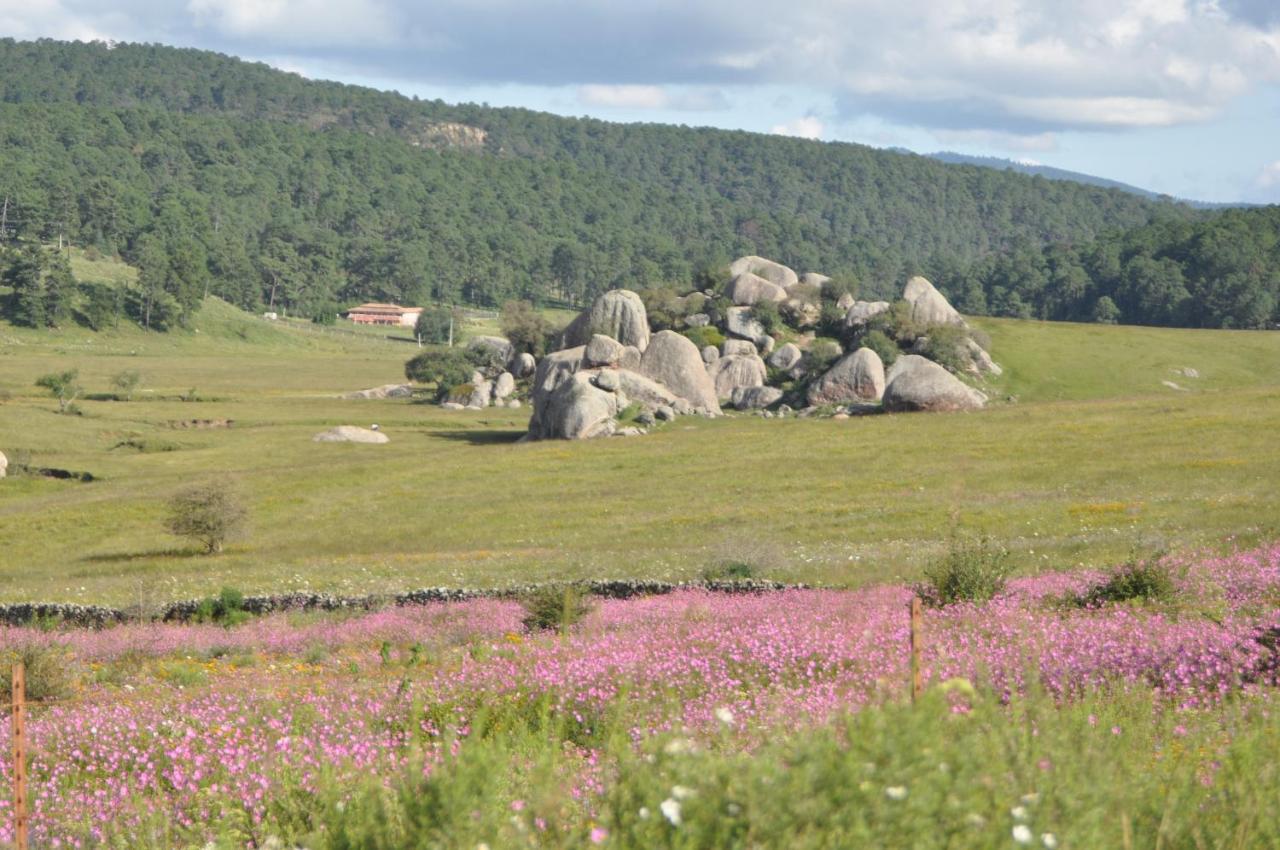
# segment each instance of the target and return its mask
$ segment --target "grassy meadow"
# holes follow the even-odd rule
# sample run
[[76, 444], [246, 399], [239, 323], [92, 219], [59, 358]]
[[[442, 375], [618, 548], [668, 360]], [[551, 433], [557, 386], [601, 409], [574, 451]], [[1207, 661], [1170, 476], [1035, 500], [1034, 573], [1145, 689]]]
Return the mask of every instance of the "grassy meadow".
[[[349, 333], [267, 322], [210, 299], [193, 329], [153, 335], [131, 326], [100, 334], [73, 327], [44, 333], [0, 325], [0, 445], [13, 462], [92, 473], [91, 484], [12, 475], [0, 489], [0, 600], [145, 603], [209, 593], [226, 584], [248, 591], [323, 590], [353, 593], [434, 585], [496, 586], [542, 579], [635, 577], [693, 578], [709, 567], [740, 561], [769, 577], [841, 586], [914, 578], [957, 528], [1007, 544], [1024, 573], [1110, 563], [1136, 550], [1252, 542], [1280, 532], [1280, 443], [1280, 333], [1174, 330], [981, 320], [1006, 373], [991, 390], [996, 402], [981, 414], [777, 421], [745, 416], [680, 420], [639, 439], [517, 445], [529, 411], [450, 412], [405, 400], [349, 401], [339, 394], [402, 379], [402, 364], [417, 348], [384, 332]], [[214, 558], [162, 530], [166, 500], [185, 485], [217, 476], [233, 480], [249, 506], [250, 532]], [[72, 368], [89, 394], [109, 392], [111, 375], [135, 369], [143, 378], [133, 401], [80, 401], [81, 415], [63, 415], [35, 381], [41, 374]], [[332, 425], [375, 423], [391, 437], [389, 445], [315, 444], [311, 435]], [[232, 419], [230, 429], [188, 429], [181, 423]], [[1174, 373], [1185, 366], [1199, 370], [1199, 379]]]

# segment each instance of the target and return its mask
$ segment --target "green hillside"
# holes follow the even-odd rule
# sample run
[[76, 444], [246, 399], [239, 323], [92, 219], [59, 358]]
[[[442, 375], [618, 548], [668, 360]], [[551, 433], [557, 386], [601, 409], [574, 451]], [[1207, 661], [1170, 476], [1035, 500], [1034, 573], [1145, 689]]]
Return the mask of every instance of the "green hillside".
[[569, 119], [523, 110], [452, 106], [300, 77], [206, 52], [157, 46], [0, 41], [0, 200], [7, 199], [6, 228], [19, 238], [96, 246], [153, 268], [180, 303], [195, 305], [190, 293], [208, 290], [246, 308], [269, 302], [303, 314], [325, 310], [335, 301], [374, 299], [497, 304], [510, 296], [581, 301], [609, 287], [689, 282], [699, 270], [751, 252], [806, 270], [856, 274], [869, 298], [891, 292], [908, 273], [932, 273], [946, 289], [954, 270], [1017, 245], [1090, 241], [1102, 233], [1163, 219], [1190, 220], [1193, 210], [1111, 190], [1034, 178], [849, 144], [828, 144], [738, 132]]

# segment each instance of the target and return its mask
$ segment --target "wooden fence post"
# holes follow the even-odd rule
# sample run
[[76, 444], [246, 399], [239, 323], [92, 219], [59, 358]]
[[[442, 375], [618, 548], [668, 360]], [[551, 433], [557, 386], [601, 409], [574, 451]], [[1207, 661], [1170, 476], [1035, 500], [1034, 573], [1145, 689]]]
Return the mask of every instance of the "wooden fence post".
[[911, 690], [913, 703], [919, 699], [923, 689], [922, 669], [921, 665], [922, 629], [922, 604], [919, 596], [913, 596], [910, 605], [910, 620]]
[[25, 668], [23, 662], [17, 662], [12, 669], [12, 718], [14, 805], [15, 843], [17, 850], [28, 850], [28, 827], [26, 773], [25, 707]]

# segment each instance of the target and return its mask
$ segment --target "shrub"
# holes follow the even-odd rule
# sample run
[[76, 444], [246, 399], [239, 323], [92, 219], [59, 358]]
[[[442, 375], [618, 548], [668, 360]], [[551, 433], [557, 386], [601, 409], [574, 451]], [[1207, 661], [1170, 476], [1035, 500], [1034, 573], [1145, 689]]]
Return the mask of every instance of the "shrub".
[[683, 335], [694, 343], [700, 349], [708, 345], [719, 348], [725, 340], [724, 334], [712, 325], [703, 327], [691, 328], [683, 331]]
[[77, 677], [69, 649], [59, 645], [40, 645], [32, 643], [0, 651], [0, 702], [8, 703], [12, 690], [12, 666], [20, 661], [24, 665], [25, 699], [35, 702], [66, 699], [74, 693]]
[[858, 288], [857, 280], [850, 275], [838, 274], [833, 276], [822, 286], [821, 293], [822, 300], [833, 304], [845, 295], [856, 296]]
[[730, 560], [706, 567], [701, 573], [702, 580], [706, 582], [739, 581], [755, 578], [755, 569], [752, 564], [738, 560]]
[[213, 554], [221, 551], [224, 543], [242, 530], [248, 512], [228, 483], [215, 481], [183, 490], [170, 499], [166, 528], [172, 534], [196, 540], [204, 546], [206, 554]]
[[859, 339], [860, 347], [869, 348], [879, 356], [886, 368], [894, 363], [900, 354], [900, 348], [882, 330], [874, 329], [862, 335]]
[[1010, 570], [1007, 549], [991, 544], [988, 539], [969, 540], [957, 537], [952, 539], [948, 553], [925, 569], [925, 583], [917, 586], [916, 591], [928, 605], [940, 607], [959, 602], [981, 602], [990, 600], [1004, 589]]
[[651, 326], [655, 331], [673, 329], [679, 319], [685, 315], [684, 302], [674, 289], [669, 287], [654, 287], [641, 290], [638, 294], [645, 306], [647, 316]]
[[456, 349], [444, 349], [423, 351], [405, 363], [404, 372], [407, 379], [419, 383], [436, 385], [436, 400], [444, 398], [452, 387], [468, 382], [475, 367], [463, 351]]
[[1077, 603], [1085, 607], [1097, 607], [1107, 603], [1135, 601], [1152, 602], [1170, 602], [1176, 595], [1176, 586], [1172, 577], [1158, 555], [1144, 560], [1133, 558], [1110, 573], [1108, 577], [1078, 597]]
[[500, 313], [500, 327], [503, 336], [509, 340], [517, 353], [529, 353], [540, 358], [548, 349], [548, 339], [553, 336], [555, 330], [550, 321], [540, 314], [529, 301], [517, 300], [504, 303]]
[[204, 623], [208, 622], [217, 623], [230, 627], [247, 621], [251, 615], [243, 608], [244, 600], [243, 593], [234, 588], [224, 587], [216, 597], [206, 598], [198, 604], [194, 617], [196, 622]]
[[830, 338], [817, 338], [811, 344], [807, 354], [810, 373], [826, 371], [830, 365], [840, 358], [844, 352], [838, 341]]
[[924, 345], [921, 350], [921, 354], [954, 373], [963, 372], [973, 362], [968, 350], [969, 337], [964, 329], [954, 325], [932, 325], [927, 328]]
[[112, 377], [111, 382], [113, 389], [119, 394], [124, 396], [126, 401], [131, 401], [133, 393], [139, 384], [141, 379], [140, 373], [135, 370], [125, 370], [118, 373]]
[[773, 335], [784, 323], [777, 302], [761, 300], [751, 308], [751, 315], [763, 328], [766, 333]]
[[867, 326], [869, 330], [879, 330], [902, 347], [909, 347], [921, 336], [925, 335], [926, 327], [917, 323], [912, 317], [913, 306], [903, 299], [890, 304], [889, 309], [871, 319]]
[[415, 325], [415, 335], [421, 342], [431, 344], [444, 344], [450, 341], [454, 322], [454, 316], [452, 311], [445, 307], [427, 307], [420, 313]]
[[44, 375], [37, 379], [36, 386], [47, 389], [58, 402], [59, 408], [59, 413], [65, 414], [78, 412], [74, 402], [83, 392], [83, 388], [77, 383], [78, 371], [73, 369], [59, 373], [52, 373]]
[[563, 633], [582, 620], [591, 609], [589, 601], [578, 589], [571, 585], [542, 587], [534, 591], [520, 601], [526, 613], [522, 621], [525, 628], [530, 631], [554, 630]]

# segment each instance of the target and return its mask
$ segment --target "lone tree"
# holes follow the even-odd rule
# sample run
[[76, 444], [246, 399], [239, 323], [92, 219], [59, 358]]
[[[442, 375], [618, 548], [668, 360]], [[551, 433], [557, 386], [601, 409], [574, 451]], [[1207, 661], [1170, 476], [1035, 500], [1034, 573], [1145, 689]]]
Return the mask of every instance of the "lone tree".
[[52, 373], [41, 376], [36, 382], [36, 386], [47, 389], [57, 400], [59, 405], [59, 413], [64, 414], [75, 411], [74, 401], [82, 394], [83, 388], [77, 383], [78, 371], [73, 369], [59, 373]]
[[230, 485], [222, 481], [214, 481], [189, 488], [178, 493], [170, 499], [166, 528], [172, 534], [197, 540], [204, 546], [206, 554], [215, 554], [222, 550], [224, 542], [240, 532], [247, 516], [247, 511]]
[[125, 396], [126, 400], [131, 402], [133, 393], [139, 384], [141, 379], [140, 373], [135, 370], [126, 370], [120, 372], [113, 376], [111, 380], [113, 388], [120, 394]]

